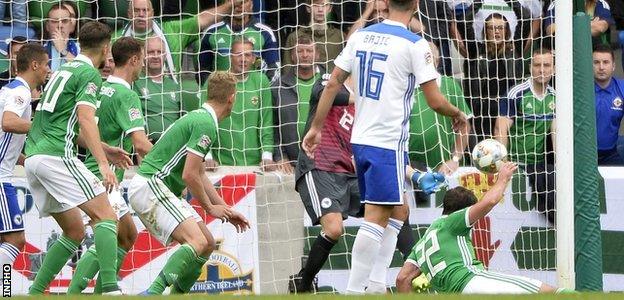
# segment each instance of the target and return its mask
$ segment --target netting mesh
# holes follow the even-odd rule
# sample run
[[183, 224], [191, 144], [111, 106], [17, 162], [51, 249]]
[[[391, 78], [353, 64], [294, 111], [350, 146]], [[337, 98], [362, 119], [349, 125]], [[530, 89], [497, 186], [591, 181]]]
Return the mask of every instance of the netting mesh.
[[[53, 69], [80, 52], [77, 35], [83, 22], [95, 19], [110, 25], [115, 37], [133, 36], [146, 41], [145, 71], [132, 86], [141, 99], [150, 139], [156, 142], [167, 127], [187, 112], [198, 108], [206, 97], [206, 76], [215, 70], [230, 70], [240, 76], [233, 115], [220, 124], [219, 137], [213, 149], [213, 159], [223, 166], [268, 166], [267, 172], [279, 165], [281, 171], [294, 166], [308, 113], [311, 84], [334, 67], [333, 62], [355, 30], [381, 21], [389, 14], [385, 1], [323, 1], [262, 1], [240, 0], [225, 3], [198, 0], [144, 1], [27, 1], [3, 1], [0, 5], [5, 24], [0, 31], [1, 40], [19, 36], [42, 41], [49, 50]], [[502, 203], [491, 215], [477, 224], [473, 236], [478, 257], [492, 270], [526, 275], [554, 284], [555, 248], [552, 220], [554, 215], [554, 177], [551, 122], [554, 115], [554, 96], [547, 86], [555, 81], [542, 80], [542, 86], [534, 87], [534, 77], [549, 78], [547, 57], [535, 63], [535, 48], [552, 49], [550, 0], [528, 0], [426, 0], [420, 1], [420, 8], [410, 23], [410, 29], [419, 33], [432, 43], [440, 76], [437, 82], [448, 100], [472, 117], [470, 134], [462, 136], [453, 133], [449, 119], [435, 113], [427, 105], [421, 91], [417, 91], [411, 119], [410, 158], [414, 167], [442, 169], [450, 173], [451, 186], [462, 185], [481, 195], [495, 182], [493, 176], [475, 173], [468, 154], [477, 142], [487, 138], [504, 139], [512, 159], [520, 163], [521, 167]], [[286, 292], [289, 275], [297, 272], [320, 228], [306, 221], [291, 179], [267, 184], [241, 184], [238, 188], [272, 188], [271, 192], [261, 195], [269, 202], [258, 206], [257, 225], [248, 240], [235, 235], [222, 236], [227, 240], [233, 237], [240, 244], [212, 263], [218, 267], [199, 281], [195, 292]], [[349, 219], [343, 236], [319, 275], [319, 292], [344, 291], [350, 263], [350, 249], [360, 220]], [[431, 222], [440, 214], [444, 190], [432, 198], [410, 189], [411, 240], [404, 235], [400, 249], [405, 255]], [[54, 239], [48, 223], [32, 217], [26, 219], [28, 245], [19, 272], [31, 280], [47, 238]], [[151, 262], [140, 266], [131, 261], [140, 256], [130, 256], [121, 271], [142, 279], [128, 283], [128, 291], [142, 291], [148, 278], [155, 278], [163, 264], [150, 252], [140, 257]], [[398, 266], [404, 261], [397, 251], [387, 283], [393, 285]], [[71, 262], [59, 278], [57, 291], [62, 291], [72, 273]], [[141, 235], [137, 247], [152, 247], [153, 239]], [[8, 71], [10, 54], [5, 51], [1, 66]], [[25, 209], [34, 210], [30, 196], [25, 197]], [[280, 224], [288, 224], [286, 231], [274, 232]], [[252, 282], [263, 289], [248, 289]], [[29, 284], [25, 280], [20, 289], [25, 290]], [[506, 139], [497, 129], [505, 129]], [[453, 155], [461, 160], [453, 163]]]

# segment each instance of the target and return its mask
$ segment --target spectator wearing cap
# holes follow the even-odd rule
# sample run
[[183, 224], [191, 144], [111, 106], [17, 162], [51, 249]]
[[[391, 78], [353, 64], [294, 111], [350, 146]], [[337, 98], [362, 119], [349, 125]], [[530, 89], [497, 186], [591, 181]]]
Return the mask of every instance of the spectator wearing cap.
[[595, 82], [596, 127], [597, 133], [598, 165], [624, 165], [624, 161], [617, 151], [618, 134], [624, 115], [624, 80], [613, 77], [615, 69], [614, 53], [610, 46], [605, 44], [599, 44], [595, 46], [593, 53], [593, 66]]
[[8, 41], [7, 56], [9, 60], [9, 68], [5, 71], [0, 74], [0, 89], [7, 84], [12, 80], [13, 80], [16, 75], [16, 68], [15, 59], [19, 50], [23, 45], [27, 43], [27, 39], [22, 36], [17, 36]]
[[306, 5], [306, 9], [310, 17], [310, 22], [309, 26], [300, 26], [288, 36], [282, 58], [282, 63], [283, 67], [282, 72], [288, 72], [293, 66], [293, 62], [291, 52], [295, 51], [295, 47], [298, 43], [298, 37], [303, 35], [311, 37], [313, 41], [317, 46], [316, 51], [318, 58], [317, 62], [330, 72], [334, 67], [334, 60], [342, 50], [344, 45], [344, 36], [341, 30], [328, 24], [328, 15], [332, 9], [332, 5], [330, 0], [311, 0], [311, 5]]
[[44, 33], [43, 38], [44, 42], [43, 46], [47, 49], [50, 60], [50, 67], [51, 71], [55, 71], [64, 63], [71, 60], [80, 53], [80, 49], [77, 40], [71, 37], [75, 33], [77, 22], [74, 15], [72, 18], [72, 12], [69, 5], [62, 3], [57, 3], [52, 6], [48, 12], [44, 27]]

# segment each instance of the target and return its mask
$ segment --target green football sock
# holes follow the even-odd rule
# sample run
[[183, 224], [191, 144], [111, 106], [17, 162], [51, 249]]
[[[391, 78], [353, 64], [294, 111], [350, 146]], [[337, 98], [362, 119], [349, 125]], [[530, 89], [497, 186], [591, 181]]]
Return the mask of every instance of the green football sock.
[[197, 278], [201, 275], [202, 269], [208, 260], [206, 257], [200, 256], [196, 256], [192, 264], [185, 273], [183, 273], [177, 282], [172, 287], [172, 294], [184, 294], [189, 293], [191, 289], [197, 280]]
[[99, 275], [102, 279], [102, 291], [106, 292], [118, 290], [116, 270], [117, 262], [117, 256], [116, 252], [117, 246], [117, 228], [116, 221], [112, 220], [102, 220], [93, 226], [95, 245], [100, 268]]
[[[122, 248], [118, 247], [117, 250], [117, 265], [116, 272], [118, 275], [121, 265], [122, 265], [126, 255], [127, 255], [127, 251]], [[94, 294], [101, 294], [102, 292], [102, 281], [100, 276], [98, 276], [94, 290]]]
[[68, 289], [67, 294], [80, 294], [88, 285], [91, 280], [92, 280], [99, 269], [99, 264], [97, 258], [97, 254], [94, 246], [91, 246], [82, 256], [78, 262], [70, 284]]
[[169, 259], [158, 276], [151, 285], [148, 290], [149, 294], [162, 294], [167, 286], [174, 285], [180, 279], [182, 274], [191, 267], [194, 263], [196, 255], [195, 251], [189, 244], [183, 244]]
[[62, 235], [58, 240], [54, 242], [47, 252], [44, 259], [43, 263], [38, 271], [32, 286], [29, 288], [29, 294], [32, 295], [43, 294], [45, 290], [67, 262], [70, 257], [76, 252], [79, 246], [79, 242], [74, 241], [67, 237]]

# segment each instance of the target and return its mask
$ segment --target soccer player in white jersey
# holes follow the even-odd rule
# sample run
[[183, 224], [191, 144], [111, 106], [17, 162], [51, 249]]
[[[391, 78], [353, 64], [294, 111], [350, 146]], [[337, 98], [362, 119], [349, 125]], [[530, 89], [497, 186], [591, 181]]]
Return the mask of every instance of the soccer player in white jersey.
[[417, 0], [389, 0], [389, 17], [385, 21], [359, 30], [350, 37], [345, 48], [335, 61], [336, 66], [320, 100], [315, 118], [302, 143], [303, 148], [309, 156], [313, 156], [314, 150], [320, 142], [320, 132], [335, 95], [346, 78], [352, 73], [355, 84], [355, 119], [351, 139], [362, 202], [366, 205], [364, 220], [357, 234], [352, 251], [352, 266], [347, 287], [347, 293], [358, 294], [364, 293], [374, 262], [387, 262], [393, 253], [398, 233], [394, 228], [402, 226], [401, 216], [405, 216], [406, 207], [402, 206], [409, 131], [409, 118], [412, 105], [412, 94], [416, 85], [420, 85], [430, 107], [440, 114], [452, 117], [455, 131], [467, 126], [466, 117], [460, 110], [449, 103], [440, 92], [435, 81], [438, 75], [434, 66], [432, 53], [426, 40], [406, 28], [417, 5]]
[[45, 82], [46, 77], [49, 71], [47, 51], [40, 45], [32, 43], [23, 46], [17, 54], [16, 63], [18, 76], [0, 90], [0, 114], [2, 119], [1, 123], [0, 138], [0, 167], [0, 237], [2, 241], [0, 245], [0, 265], [8, 264], [12, 265], [25, 243], [24, 227], [23, 220], [15, 189], [11, 184], [14, 168], [21, 154], [27, 132], [30, 128], [31, 104], [31, 92]]

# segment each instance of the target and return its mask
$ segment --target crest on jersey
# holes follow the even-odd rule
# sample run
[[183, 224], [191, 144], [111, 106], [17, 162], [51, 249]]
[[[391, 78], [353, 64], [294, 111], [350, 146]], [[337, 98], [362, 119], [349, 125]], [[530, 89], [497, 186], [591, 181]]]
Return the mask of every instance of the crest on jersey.
[[623, 102], [621, 98], [620, 97], [616, 97], [613, 101], [613, 108], [616, 109], [622, 109], [622, 106]]
[[140, 109], [135, 108], [130, 108], [128, 112], [130, 121], [133, 121], [142, 118]]
[[19, 214], [18, 214], [13, 217], [13, 222], [17, 225], [22, 224], [22, 222], [23, 220], [21, 215]]
[[92, 82], [89, 82], [86, 87], [85, 92], [85, 94], [93, 96], [95, 96], [97, 92], [98, 88], [96, 84]]
[[251, 104], [256, 105], [258, 105], [259, 101], [259, 98], [256, 96], [252, 97], [250, 100]]
[[548, 105], [550, 109], [551, 110], [555, 110], [555, 106], [556, 107], [554, 100], [552, 103], [551, 101]]
[[211, 139], [206, 135], [202, 135], [198, 143], [198, 146], [205, 150], [206, 150], [211, 143]]
[[433, 59], [432, 54], [431, 52], [427, 52], [426, 54], [425, 52], [425, 60], [426, 64], [431, 64], [433, 63]]

